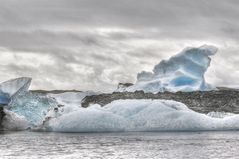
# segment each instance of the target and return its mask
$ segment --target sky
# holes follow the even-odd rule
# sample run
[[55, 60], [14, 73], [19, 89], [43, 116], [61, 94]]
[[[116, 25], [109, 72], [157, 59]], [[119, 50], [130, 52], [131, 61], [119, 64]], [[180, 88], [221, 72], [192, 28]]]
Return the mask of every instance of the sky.
[[239, 0], [196, 0], [198, 1], [187, 0], [84, 0], [0, 0], [0, 82], [13, 78], [25, 76], [33, 78], [31, 89], [44, 89], [48, 90], [57, 89], [67, 89], [109, 91], [116, 89], [118, 83], [130, 82], [135, 83], [137, 74], [143, 70], [150, 71], [163, 59], [167, 59], [171, 56], [179, 52], [186, 47], [198, 47], [204, 44], [214, 45], [219, 49], [218, 53], [212, 57], [211, 65], [206, 74], [206, 78], [207, 82], [217, 86], [239, 86]]

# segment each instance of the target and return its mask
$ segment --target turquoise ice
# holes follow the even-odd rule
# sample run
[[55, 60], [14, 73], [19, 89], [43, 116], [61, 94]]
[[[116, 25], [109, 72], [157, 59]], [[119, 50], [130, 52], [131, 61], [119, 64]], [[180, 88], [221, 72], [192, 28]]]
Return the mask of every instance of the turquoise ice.
[[142, 90], [146, 92], [151, 92], [155, 93], [159, 92], [168, 91], [175, 92], [180, 91], [184, 91], [188, 92], [193, 91], [205, 91], [214, 89], [214, 87], [206, 83], [204, 75], [210, 65], [211, 60], [210, 56], [214, 55], [217, 51], [217, 47], [206, 45], [196, 48], [191, 47], [183, 50], [183, 51], [167, 60], [163, 60], [158, 64], [154, 68], [152, 72], [148, 72], [144, 71], [137, 75], [137, 82], [132, 86], [125, 89], [118, 91], [131, 91]]

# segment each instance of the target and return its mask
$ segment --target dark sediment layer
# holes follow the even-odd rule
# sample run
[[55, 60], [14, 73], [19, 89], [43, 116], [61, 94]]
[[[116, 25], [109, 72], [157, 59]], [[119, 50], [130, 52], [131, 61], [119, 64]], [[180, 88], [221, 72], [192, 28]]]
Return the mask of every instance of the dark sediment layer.
[[2, 104], [1, 106], [0, 104], [0, 131], [3, 130], [2, 122], [3, 118], [5, 115], [4, 109]]
[[177, 93], [167, 92], [154, 94], [150, 93], [144, 93], [143, 91], [129, 92], [115, 92], [111, 94], [102, 94], [90, 96], [85, 97], [82, 102], [82, 107], [87, 107], [91, 104], [99, 104], [103, 106], [115, 100], [122, 99], [160, 99], [173, 100], [184, 103], [185, 104], [191, 109], [198, 112], [202, 113], [206, 113], [214, 111], [215, 112], [222, 112], [239, 113], [239, 90], [227, 88], [218, 88], [218, 90], [212, 91], [207, 91], [201, 92], [203, 91], [187, 92], [175, 92]]
[[57, 94], [69, 92], [81, 92], [83, 91], [75, 90], [31, 90], [29, 91], [35, 93], [48, 94], [48, 93]]

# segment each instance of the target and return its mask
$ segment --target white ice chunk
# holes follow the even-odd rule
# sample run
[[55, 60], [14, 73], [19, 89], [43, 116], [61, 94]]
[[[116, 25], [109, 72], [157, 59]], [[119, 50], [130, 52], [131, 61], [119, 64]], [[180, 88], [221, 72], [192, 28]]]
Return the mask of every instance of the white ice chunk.
[[48, 118], [48, 122], [44, 130], [50, 131], [65, 132], [101, 132], [124, 131], [194, 131], [217, 130], [239, 130], [239, 115], [235, 115], [227, 116], [221, 118], [217, 118], [211, 117], [205, 114], [198, 113], [191, 110], [185, 105], [181, 103], [173, 101], [165, 100], [117, 100], [101, 108], [99, 105], [94, 105], [87, 108], [80, 108], [71, 112], [57, 116], [53, 116]]
[[86, 109], [82, 108], [79, 108], [78, 111], [74, 111], [70, 113], [64, 115], [58, 118], [54, 118], [52, 121], [51, 119], [47, 129], [51, 131], [66, 132], [111, 132], [124, 131], [126, 123], [126, 120], [122, 117], [112, 113], [104, 110], [105, 109], [93, 108]]
[[29, 87], [31, 83], [31, 78], [25, 77], [20, 77], [22, 78], [18, 78], [7, 81], [0, 84], [0, 91], [4, 93], [7, 93], [10, 97], [17, 93], [24, 91], [28, 91]]
[[14, 79], [4, 82], [0, 84], [0, 104], [8, 104], [15, 95], [20, 94], [24, 92], [28, 91], [31, 82], [31, 78], [26, 77], [22, 77], [20, 78]]

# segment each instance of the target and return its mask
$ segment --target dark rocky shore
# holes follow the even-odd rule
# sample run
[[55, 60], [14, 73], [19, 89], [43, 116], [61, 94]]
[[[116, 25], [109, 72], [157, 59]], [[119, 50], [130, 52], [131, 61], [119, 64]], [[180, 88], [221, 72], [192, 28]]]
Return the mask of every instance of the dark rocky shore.
[[144, 93], [143, 91], [129, 92], [116, 92], [109, 94], [102, 94], [90, 96], [85, 97], [82, 102], [82, 107], [87, 107], [91, 104], [95, 104], [95, 103], [99, 104], [103, 106], [115, 100], [122, 99], [160, 99], [173, 100], [184, 103], [185, 104], [191, 109], [198, 112], [202, 113], [206, 113], [214, 111], [215, 112], [222, 112], [239, 113], [239, 90], [235, 89], [225, 88], [218, 88], [218, 90], [213, 91], [209, 91], [181, 92], [175, 92], [177, 93], [167, 92], [154, 94], [150, 93]]

